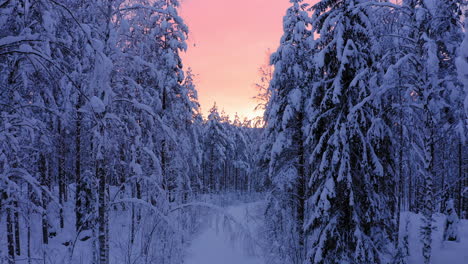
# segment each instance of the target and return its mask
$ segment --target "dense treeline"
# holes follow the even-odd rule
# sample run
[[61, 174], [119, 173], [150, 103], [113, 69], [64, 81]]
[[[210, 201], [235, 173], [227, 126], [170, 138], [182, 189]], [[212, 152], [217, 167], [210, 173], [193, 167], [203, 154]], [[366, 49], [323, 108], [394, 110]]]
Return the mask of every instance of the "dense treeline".
[[[272, 185], [266, 212], [266, 236], [274, 241], [268, 249], [269, 263], [406, 263], [408, 248], [407, 239], [402, 239], [400, 227], [400, 212], [407, 211], [422, 213], [424, 221], [420, 231], [425, 262], [430, 263], [434, 212], [450, 214], [451, 224], [459, 217], [468, 218], [468, 171], [467, 116], [463, 104], [467, 95], [466, 86], [466, 43], [460, 48], [463, 38], [462, 14], [464, 0], [407, 0], [399, 1], [331, 0], [313, 1], [291, 0], [291, 5], [284, 18], [284, 33], [278, 49], [271, 57], [274, 73], [268, 92], [264, 92], [269, 98], [265, 114], [266, 123], [261, 162], [265, 177]], [[459, 55], [459, 77], [455, 62]]]
[[201, 117], [192, 72], [184, 70], [179, 54], [186, 49], [188, 29], [177, 12], [178, 0], [143, 1], [105, 0], [96, 1], [78, 0], [57, 1], [51, 0], [9, 0], [0, 2], [0, 234], [0, 262], [7, 263], [23, 260], [28, 263], [108, 263], [118, 260], [127, 263], [181, 263], [185, 244], [197, 223], [181, 204], [189, 203], [198, 195], [223, 191], [246, 190], [253, 189], [252, 166], [253, 139], [259, 132], [237, 118], [231, 122], [214, 107], [206, 122]]

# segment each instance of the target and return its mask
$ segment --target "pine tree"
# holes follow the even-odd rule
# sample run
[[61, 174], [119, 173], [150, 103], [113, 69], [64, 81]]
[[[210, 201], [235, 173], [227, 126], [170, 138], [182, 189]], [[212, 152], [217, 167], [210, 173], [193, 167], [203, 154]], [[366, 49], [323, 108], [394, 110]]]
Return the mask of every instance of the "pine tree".
[[463, 159], [463, 150], [467, 148], [465, 146], [468, 139], [466, 137], [467, 133], [468, 133], [466, 129], [468, 126], [466, 122], [468, 115], [468, 46], [468, 34], [467, 30], [468, 26], [467, 14], [465, 12], [465, 36], [463, 41], [460, 45], [459, 56], [456, 61], [456, 65], [458, 70], [458, 77], [460, 81], [464, 87], [464, 91], [459, 94], [457, 98], [463, 100], [464, 97], [464, 112], [462, 109], [460, 112], [460, 117], [461, 117], [458, 129], [460, 136], [458, 148], [458, 180], [459, 182], [458, 187], [459, 199], [464, 198], [465, 203], [464, 205], [465, 215], [462, 215], [463, 210], [461, 207], [460, 201], [458, 206], [461, 219], [462, 218], [468, 218], [468, 178], [465, 172], [465, 177], [462, 176], [463, 172], [463, 164], [467, 162]]
[[[465, 30], [465, 36], [463, 42], [461, 43], [460, 50], [460, 54], [458, 58], [457, 59], [457, 65], [459, 78], [462, 83], [463, 83], [465, 90], [465, 99], [464, 103], [465, 109], [465, 115], [467, 115], [468, 117], [468, 31]], [[467, 24], [468, 20], [465, 20], [465, 29], [468, 28]]]
[[195, 85], [195, 76], [190, 68], [189, 68], [186, 73], [183, 85], [185, 101], [185, 113], [191, 115], [186, 117], [187, 133], [185, 137], [188, 145], [185, 147], [183, 155], [185, 157], [190, 157], [188, 167], [189, 165], [190, 183], [190, 188], [195, 192], [201, 191], [202, 163], [203, 157], [202, 140], [202, 125], [203, 121], [199, 104], [197, 91]]
[[[300, 1], [291, 1], [292, 5], [288, 10], [284, 18], [284, 32], [278, 50], [271, 57], [271, 64], [275, 67], [272, 80], [269, 87], [271, 96], [266, 109], [265, 118], [267, 124], [265, 130], [268, 146], [265, 150], [265, 159], [269, 161], [268, 176], [272, 183], [273, 189], [272, 195], [269, 199], [266, 214], [266, 219], [270, 219], [267, 223], [269, 231], [274, 237], [275, 243], [283, 246], [273, 248], [281, 262], [300, 263], [304, 262], [305, 238], [303, 228], [304, 222], [306, 191], [306, 173], [304, 141], [303, 129], [305, 125], [304, 108], [304, 100], [307, 96], [311, 78], [312, 63], [310, 58], [313, 41], [312, 33], [308, 28], [310, 24], [309, 16], [306, 10], [307, 6]], [[289, 232], [291, 227], [294, 232]]]
[[223, 175], [223, 171], [227, 156], [227, 134], [221, 122], [221, 116], [219, 115], [217, 107], [215, 103], [210, 110], [205, 128], [204, 135], [204, 176], [203, 180], [205, 189], [211, 193], [215, 193], [219, 192], [221, 185], [220, 177]]
[[247, 192], [248, 182], [248, 178], [250, 173], [252, 161], [251, 159], [252, 155], [250, 151], [251, 146], [251, 142], [239, 117], [236, 112], [232, 126], [233, 132], [233, 136], [232, 138], [235, 145], [234, 155], [232, 157], [233, 161], [232, 164], [234, 171], [233, 180], [229, 183], [234, 190], [238, 191], [242, 190]]
[[[432, 21], [430, 29], [430, 33], [437, 46], [437, 55], [439, 62], [438, 77], [439, 82], [437, 86], [441, 87], [435, 91], [441, 93], [440, 99], [441, 109], [435, 113], [439, 115], [436, 134], [436, 146], [435, 154], [436, 158], [449, 152], [454, 146], [452, 142], [457, 142], [456, 146], [458, 154], [458, 159], [457, 166], [459, 179], [463, 178], [461, 171], [463, 170], [462, 166], [463, 147], [467, 131], [466, 120], [463, 110], [463, 99], [465, 95], [462, 84], [457, 80], [455, 63], [457, 56], [459, 47], [463, 38], [463, 32], [460, 23], [462, 12], [463, 1], [457, 0], [452, 0], [448, 1], [436, 1], [430, 12], [432, 16]], [[462, 179], [458, 186], [458, 203], [459, 213], [461, 213], [466, 202], [461, 193], [464, 183]], [[450, 134], [450, 138], [445, 142], [437, 143], [442, 140]], [[435, 163], [436, 175], [439, 170], [436, 159]], [[444, 189], [444, 183], [440, 186]], [[448, 170], [444, 167], [443, 170]]]
[[384, 256], [393, 243], [393, 233], [395, 229], [393, 218], [394, 202], [393, 193], [394, 181], [389, 157], [386, 150], [391, 141], [385, 121], [379, 118], [379, 110], [374, 100], [378, 101], [378, 92], [371, 79], [379, 54], [374, 54], [372, 43], [375, 37], [370, 16], [371, 9], [365, 6], [366, 1], [350, 1], [328, 0], [322, 1], [313, 6], [313, 27], [320, 36], [315, 45], [316, 50], [315, 61], [317, 65], [316, 76], [320, 76], [314, 83], [308, 111], [311, 119], [310, 145], [311, 149], [311, 187], [310, 210], [306, 227], [310, 244], [307, 256], [309, 263], [353, 262], [362, 263], [383, 263]]

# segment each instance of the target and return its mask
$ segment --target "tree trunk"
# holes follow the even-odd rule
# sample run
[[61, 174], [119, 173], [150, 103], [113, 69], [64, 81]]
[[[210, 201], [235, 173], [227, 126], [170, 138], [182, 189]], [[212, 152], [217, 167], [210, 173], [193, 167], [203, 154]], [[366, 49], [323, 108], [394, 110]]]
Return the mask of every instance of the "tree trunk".
[[[167, 160], [166, 153], [166, 142], [165, 135], [163, 135], [163, 139], [161, 143], [161, 169], [163, 185], [163, 189], [167, 191], [168, 200], [170, 200], [170, 194], [169, 185], [170, 185], [167, 173], [167, 164], [166, 158]], [[162, 99], [162, 111], [163, 115], [164, 115], [167, 108], [167, 94], [166, 87], [163, 88]]]
[[167, 178], [166, 167], [166, 141], [164, 140], [162, 140], [161, 145], [161, 169], [163, 185], [163, 189], [169, 192], [169, 183]]
[[[300, 258], [301, 264], [305, 259], [305, 238], [303, 226], [304, 226], [305, 208], [306, 195], [305, 164], [305, 155], [303, 138], [303, 134], [301, 128], [299, 128], [298, 135], [299, 150], [298, 151], [299, 162], [298, 166], [297, 199], [298, 197], [297, 206], [297, 230], [299, 238], [299, 248]], [[303, 116], [301, 113], [299, 116], [300, 123], [301, 125], [303, 120]]]
[[234, 187], [236, 191], [240, 189], [239, 186], [239, 169], [237, 168], [235, 168], [235, 172]]
[[135, 237], [135, 208], [134, 204], [131, 204], [131, 223], [130, 244], [133, 245]]
[[223, 185], [221, 189], [224, 191], [228, 190], [227, 189], [228, 179], [228, 167], [227, 162], [224, 162], [223, 171], [224, 176]]
[[75, 213], [76, 217], [75, 228], [77, 232], [81, 229], [82, 221], [82, 202], [80, 196], [82, 192], [81, 171], [81, 133], [82, 113], [78, 110], [81, 106], [82, 102], [82, 98], [80, 94], [76, 108], [77, 118], [76, 122], [75, 145], [76, 149], [75, 150], [75, 180], [76, 184], [75, 197]]
[[18, 256], [22, 255], [21, 254], [20, 231], [19, 215], [19, 211], [18, 202], [16, 201], [14, 201], [14, 205], [15, 209], [14, 214], [14, 223], [15, 243], [16, 247], [15, 248], [17, 257]]
[[[137, 179], [136, 184], [136, 198], [139, 200], [143, 199], [142, 198], [141, 189], [141, 185]], [[141, 219], [140, 209], [138, 207], [136, 210], [136, 218], [137, 224], [138, 226]]]
[[[31, 254], [31, 219], [32, 215], [31, 211], [31, 207], [29, 204], [28, 209], [28, 218], [26, 222], [27, 224], [27, 250], [28, 264], [30, 264], [32, 263]], [[28, 195], [28, 197], [31, 198], [31, 188], [29, 184], [28, 186], [28, 191], [27, 189]]]
[[106, 191], [106, 222], [105, 226], [106, 244], [106, 259], [108, 264], [110, 260], [109, 239], [110, 235], [109, 222], [109, 216], [108, 211], [109, 209], [107, 203], [108, 205], [108, 195], [110, 192], [110, 184], [107, 183], [105, 193]]
[[15, 243], [14, 239], [13, 228], [13, 221], [12, 217], [11, 208], [10, 208], [12, 204], [10, 203], [6, 210], [6, 214], [7, 234], [8, 254], [8, 263], [10, 264], [14, 264], [15, 262], [15, 247], [14, 243]]
[[[42, 236], [43, 244], [48, 244], [48, 239], [49, 235], [48, 228], [49, 225], [47, 215], [48, 199], [48, 195], [44, 190], [42, 193], [42, 206], [43, 210], [42, 215]], [[45, 156], [42, 152], [40, 155], [39, 165], [39, 169], [41, 176], [41, 184], [44, 188], [48, 189], [48, 185], [47, 166]]]
[[[414, 202], [414, 196], [415, 196], [413, 191], [414, 187], [413, 178], [413, 166], [409, 166], [408, 169], [408, 199], [409, 211], [413, 212], [415, 211]], [[410, 135], [409, 142], [412, 142], [413, 140], [411, 134]]]
[[98, 259], [97, 244], [96, 233], [96, 229], [97, 229], [95, 225], [94, 225], [90, 227], [92, 231], [92, 264], [96, 264], [99, 263]]
[[59, 138], [58, 145], [59, 143], [58, 150], [58, 180], [59, 198], [59, 202], [60, 206], [59, 211], [59, 218], [60, 228], [63, 229], [64, 227], [63, 205], [64, 197], [64, 165], [63, 140], [61, 128], [61, 123], [60, 119], [58, 120], [57, 133]]
[[[120, 192], [120, 198], [122, 199], [125, 197], [126, 187], [125, 185], [126, 181], [125, 165], [122, 164], [125, 164], [125, 149], [124, 145], [121, 145], [120, 150], [120, 168], [119, 172], [120, 174], [118, 178], [119, 178]], [[121, 203], [121, 207], [124, 212], [126, 210], [126, 206], [125, 203]]]
[[[446, 159], [447, 159], [446, 155], [446, 151], [447, 150], [443, 149], [442, 154], [442, 164], [443, 168], [442, 168], [441, 191], [442, 198], [440, 204], [440, 213], [445, 213], [446, 209], [446, 205], [448, 201], [449, 197], [449, 193], [447, 189], [446, 178], [447, 178], [446, 173], [447, 168], [446, 163]], [[448, 144], [443, 144], [449, 147], [446, 148], [450, 149], [450, 145]]]
[[403, 102], [402, 97], [401, 84], [399, 80], [399, 92], [398, 90], [400, 107], [399, 114], [399, 141], [398, 164], [398, 178], [396, 195], [397, 207], [395, 214], [396, 225], [397, 227], [394, 237], [396, 248], [398, 248], [400, 244], [399, 238], [400, 218], [401, 212], [405, 203], [405, 199], [404, 182], [405, 178], [403, 174], [403, 156], [404, 152], [403, 149], [404, 144], [403, 121], [403, 110], [401, 106]]
[[458, 212], [457, 212], [461, 219], [465, 217], [463, 213], [463, 187], [464, 183], [463, 170], [463, 164], [462, 145], [462, 141], [461, 139], [459, 140], [458, 149], [458, 192], [457, 190], [458, 196], [458, 207], [457, 205]]
[[210, 167], [209, 184], [209, 192], [211, 193], [213, 192], [215, 188], [214, 179], [214, 151], [212, 146], [210, 149], [210, 161], [209, 165]]
[[423, 224], [421, 229], [423, 246], [422, 252], [423, 254], [425, 264], [430, 264], [432, 255], [432, 224], [433, 220], [432, 216], [434, 212], [433, 195], [434, 151], [434, 126], [430, 112], [428, 108], [428, 104], [426, 103], [424, 108], [426, 116], [426, 122], [425, 127], [426, 127], [424, 143], [424, 152], [425, 156], [424, 165], [425, 169], [424, 188], [423, 202], [422, 206], [423, 218]]
[[99, 264], [108, 264], [108, 256], [107, 252], [108, 248], [107, 225], [108, 225], [107, 210], [106, 180], [106, 175], [104, 167], [104, 159], [100, 159], [96, 161], [97, 165], [97, 175], [99, 182], [99, 205], [98, 209], [99, 221], [98, 237], [99, 243]]

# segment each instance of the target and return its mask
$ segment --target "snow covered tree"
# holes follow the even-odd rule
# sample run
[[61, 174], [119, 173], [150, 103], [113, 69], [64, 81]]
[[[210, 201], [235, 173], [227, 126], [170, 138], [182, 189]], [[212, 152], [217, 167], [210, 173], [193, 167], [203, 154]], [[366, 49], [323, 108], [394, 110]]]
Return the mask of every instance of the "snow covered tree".
[[[0, 220], [6, 219], [8, 256], [1, 251], [1, 257], [11, 263], [20, 255], [25, 255], [20, 233], [25, 222], [30, 234], [34, 224], [26, 220], [38, 213], [42, 232], [42, 244], [55, 244], [55, 240], [68, 247], [72, 263], [75, 259], [73, 252], [76, 244], [84, 243], [92, 254], [87, 254], [84, 262], [105, 263], [110, 262], [109, 249], [110, 221], [114, 210], [121, 209], [126, 215], [128, 198], [157, 207], [165, 215], [157, 215], [154, 210], [144, 210], [132, 200], [130, 238], [132, 246], [146, 227], [141, 221], [142, 215], [154, 216], [156, 223], [168, 215], [172, 202], [186, 200], [191, 189], [190, 174], [199, 172], [200, 154], [192, 160], [186, 159], [197, 146], [201, 132], [194, 130], [195, 116], [200, 120], [195, 88], [189, 77], [183, 84], [184, 76], [179, 52], [186, 49], [185, 41], [188, 30], [177, 12], [178, 1], [95, 1], [75, 0], [55, 1], [43, 0], [35, 2], [16, 0], [0, 3], [0, 87], [6, 87], [0, 98], [0, 132], [0, 187]], [[172, 230], [167, 226], [159, 225], [156, 231], [158, 238], [172, 243], [146, 243], [145, 247], [154, 246], [155, 250], [141, 251], [145, 258], [154, 257], [166, 262], [182, 244], [182, 232]], [[45, 246], [37, 250], [27, 247], [29, 262], [38, 254], [47, 261], [51, 249]], [[163, 181], [177, 187], [179, 193], [163, 190]], [[68, 234], [68, 217], [75, 221], [75, 233]], [[166, 161], [166, 175], [171, 177], [163, 177], [162, 160]], [[142, 240], [149, 241], [155, 237], [144, 234]], [[75, 192], [74, 201], [69, 201], [69, 194]], [[75, 210], [75, 219], [66, 213]], [[34, 233], [26, 241], [30, 246]], [[5, 218], [2, 208], [9, 208]]]
[[379, 54], [373, 52], [372, 42], [375, 38], [373, 24], [369, 17], [372, 10], [365, 5], [367, 1], [355, 1], [323, 0], [313, 6], [313, 28], [320, 36], [315, 45], [316, 52], [315, 59], [317, 69], [308, 111], [311, 122], [309, 138], [311, 149], [311, 178], [309, 182], [311, 196], [308, 201], [309, 209], [306, 227], [308, 242], [307, 262], [312, 263], [347, 262], [352, 263], [384, 263], [384, 255], [390, 253], [396, 226], [393, 219], [395, 204], [393, 193], [394, 181], [391, 162], [387, 149], [391, 141], [387, 125], [379, 116], [378, 102], [378, 89], [373, 84], [372, 77]]
[[[460, 92], [460, 87], [454, 75], [456, 47], [460, 41], [460, 29], [458, 25], [459, 7], [458, 1], [434, 1], [430, 3], [425, 1], [404, 1], [401, 10], [401, 16], [400, 20], [405, 26], [401, 32], [401, 38], [398, 45], [402, 51], [397, 57], [396, 62], [391, 66], [399, 76], [399, 87], [405, 88], [398, 92], [400, 97], [406, 98], [398, 102], [400, 109], [407, 109], [406, 119], [398, 121], [399, 125], [406, 127], [407, 135], [410, 134], [408, 141], [413, 153], [419, 153], [410, 159], [409, 166], [413, 167], [417, 187], [422, 190], [416, 198], [416, 209], [424, 215], [421, 233], [423, 244], [423, 253], [426, 263], [430, 262], [433, 223], [432, 216], [436, 208], [433, 202], [438, 179], [438, 170], [443, 164], [438, 163], [437, 157], [445, 152], [448, 144], [439, 143], [449, 135], [454, 134], [453, 126], [464, 122], [462, 118], [457, 117], [460, 103], [456, 102]], [[442, 190], [448, 181], [442, 176]], [[409, 197], [413, 197], [410, 186]], [[410, 210], [413, 203], [410, 198]], [[388, 76], [393, 74], [387, 71]]]
[[303, 228], [305, 215], [306, 185], [306, 166], [303, 129], [305, 125], [304, 106], [304, 101], [307, 96], [312, 76], [312, 70], [311, 51], [313, 43], [313, 37], [310, 28], [310, 19], [306, 9], [308, 5], [299, 0], [293, 0], [283, 20], [283, 33], [278, 50], [271, 57], [271, 63], [274, 67], [273, 77], [269, 88], [271, 96], [266, 109], [265, 116], [266, 126], [265, 131], [266, 143], [264, 155], [268, 161], [268, 177], [272, 183], [273, 190], [268, 202], [266, 215], [268, 231], [274, 239], [273, 250], [277, 255], [279, 262], [298, 263], [304, 263], [305, 238]]
[[247, 191], [249, 179], [248, 179], [253, 161], [251, 160], [252, 154], [251, 150], [252, 146], [248, 133], [244, 130], [246, 129], [241, 122], [239, 117], [236, 113], [232, 126], [232, 132], [234, 145], [234, 152], [232, 158], [232, 166], [234, 171], [230, 182], [231, 188], [237, 191], [242, 190]]
[[[438, 116], [437, 132], [436, 140], [441, 141], [449, 135], [448, 140], [440, 143], [436, 142], [436, 156], [435, 167], [436, 175], [440, 173], [440, 166], [445, 171], [448, 166], [446, 161], [437, 161], [438, 156], [447, 156], [451, 149], [456, 148], [458, 156], [456, 160], [457, 175], [460, 180], [457, 189], [459, 214], [463, 211], [466, 206], [466, 200], [461, 193], [466, 183], [462, 178], [464, 149], [467, 131], [466, 115], [463, 110], [463, 101], [466, 94], [461, 83], [457, 80], [456, 61], [458, 50], [463, 39], [463, 33], [460, 21], [462, 15], [463, 1], [458, 0], [442, 1], [433, 1], [432, 6], [428, 7], [432, 16], [432, 23], [429, 31], [437, 46], [437, 56], [439, 60], [439, 67], [438, 71], [439, 87], [441, 109], [437, 112]], [[443, 182], [440, 187], [445, 188], [444, 186], [450, 177], [442, 172], [443, 176], [442, 178]]]
[[[200, 154], [200, 148], [198, 140], [199, 120], [195, 123], [195, 118], [199, 115], [197, 97], [193, 81], [193, 75], [189, 72], [185, 78], [179, 53], [186, 48], [185, 40], [188, 29], [177, 12], [178, 1], [134, 1], [123, 8], [119, 21], [120, 38], [119, 45], [123, 51], [124, 61], [117, 61], [118, 71], [128, 73], [117, 76], [116, 84], [123, 83], [118, 92], [121, 101], [133, 107], [133, 112], [126, 108], [121, 109], [125, 115], [132, 142], [130, 148], [123, 146], [131, 157], [130, 170], [134, 175], [129, 187], [136, 199], [143, 200], [158, 208], [161, 212], [168, 213], [173, 203], [186, 201], [192, 189], [191, 180], [199, 176], [200, 156], [191, 159], [186, 158], [194, 152]], [[142, 232], [142, 239], [146, 241], [144, 253], [145, 258], [169, 258], [180, 244], [162, 245], [151, 243], [153, 236], [144, 234], [151, 226], [140, 221], [141, 215], [152, 216], [159, 222], [162, 218], [151, 210], [142, 210], [132, 204], [132, 226], [132, 244], [138, 232]], [[159, 237], [178, 243], [179, 236], [170, 236], [172, 231], [165, 227], [158, 227]], [[149, 248], [154, 247], [154, 254]], [[128, 68], [129, 63], [134, 66]]]
[[227, 135], [224, 127], [221, 122], [221, 116], [219, 115], [217, 107], [215, 103], [211, 109], [210, 109], [204, 133], [204, 166], [203, 164], [204, 172], [203, 183], [205, 190], [211, 193], [219, 192], [221, 185], [221, 181], [220, 177], [222, 176], [227, 156]]
[[461, 43], [459, 56], [457, 59], [457, 65], [459, 78], [462, 83], [463, 83], [465, 90], [465, 102], [464, 100], [465, 113], [468, 117], [468, 31], [466, 30], [467, 26], [468, 20], [465, 19], [465, 36], [463, 42]]
[[203, 143], [202, 126], [203, 121], [199, 104], [197, 91], [195, 85], [195, 76], [190, 68], [189, 68], [186, 73], [183, 85], [185, 97], [189, 100], [185, 100], [185, 106], [187, 109], [186, 114], [192, 115], [185, 120], [187, 124], [187, 135], [182, 135], [181, 137], [187, 138], [189, 146], [185, 148], [184, 157], [190, 157], [189, 162], [190, 186], [194, 192], [198, 192], [201, 190], [202, 164], [203, 156], [202, 141]]
[[[456, 97], [459, 101], [464, 100], [464, 109], [460, 111], [459, 116], [461, 117], [458, 128], [460, 134], [460, 138], [458, 148], [458, 170], [459, 182], [458, 186], [459, 200], [458, 205], [460, 217], [464, 218], [468, 218], [468, 196], [466, 191], [468, 188], [468, 181], [465, 171], [465, 176], [463, 180], [463, 166], [466, 162], [466, 154], [463, 156], [463, 150], [466, 149], [466, 143], [468, 139], [466, 138], [468, 125], [466, 123], [468, 119], [468, 56], [468, 34], [467, 30], [468, 26], [467, 14], [465, 14], [465, 36], [463, 41], [460, 45], [459, 56], [456, 61], [458, 72], [458, 77], [464, 88], [464, 96], [462, 92]], [[464, 207], [463, 210], [461, 200], [464, 199]], [[463, 216], [462, 211], [465, 211]]]
[[181, 147], [173, 136], [178, 129], [182, 130], [181, 126], [187, 126], [187, 117], [192, 114], [191, 109], [184, 108], [184, 101], [189, 99], [183, 92], [182, 83], [184, 79], [184, 74], [181, 60], [179, 53], [187, 48], [185, 41], [188, 29], [178, 14], [176, 9], [180, 3], [175, 0], [170, 1], [159, 1], [160, 8], [168, 13], [160, 15], [161, 28], [159, 29], [158, 39], [159, 47], [156, 52], [161, 58], [158, 64], [158, 88], [162, 105], [160, 114], [162, 121], [166, 126], [166, 130], [162, 135], [160, 146], [161, 146], [161, 165], [163, 177], [163, 187], [168, 193], [170, 199], [175, 199], [174, 193], [179, 186], [186, 169], [181, 163], [185, 160], [179, 156], [177, 150]]
[[456, 213], [453, 200], [449, 200], [447, 203], [446, 208], [446, 213], [447, 217], [445, 221], [444, 233], [443, 238], [446, 241], [459, 241], [459, 235], [458, 231], [459, 219], [457, 214]]
[[[58, 56], [63, 50], [59, 45], [55, 45], [56, 30], [55, 21], [59, 15], [49, 1], [39, 1], [34, 5], [29, 5], [27, 1], [8, 1], [1, 4], [0, 21], [0, 85], [2, 92], [0, 99], [0, 109], [1, 113], [0, 126], [4, 128], [0, 133], [2, 140], [0, 151], [1, 162], [0, 169], [1, 200], [0, 207], [7, 208], [8, 263], [14, 263], [16, 255], [22, 255], [20, 236], [21, 222], [19, 217], [29, 217], [18, 204], [23, 203], [42, 212], [43, 242], [48, 244], [50, 223], [47, 219], [49, 201], [52, 195], [52, 178], [54, 171], [51, 170], [54, 151], [53, 143], [55, 134], [54, 123], [55, 118], [58, 114], [62, 96], [58, 79], [62, 74], [61, 70], [62, 62]], [[35, 191], [31, 194], [23, 189], [24, 184]]]

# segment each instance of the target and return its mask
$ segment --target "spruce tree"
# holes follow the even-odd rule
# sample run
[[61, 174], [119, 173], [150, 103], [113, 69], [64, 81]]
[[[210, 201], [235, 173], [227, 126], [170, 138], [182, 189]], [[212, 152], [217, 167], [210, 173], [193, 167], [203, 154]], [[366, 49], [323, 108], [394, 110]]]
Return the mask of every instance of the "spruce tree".
[[313, 29], [320, 35], [315, 44], [316, 79], [314, 83], [308, 111], [311, 119], [311, 128], [309, 136], [311, 156], [310, 204], [306, 228], [309, 243], [307, 258], [308, 263], [384, 263], [384, 257], [392, 247], [395, 224], [393, 220], [394, 204], [393, 191], [394, 181], [387, 150], [391, 141], [385, 121], [379, 118], [379, 110], [375, 102], [378, 98], [378, 87], [373, 86], [371, 80], [379, 54], [373, 52], [372, 42], [375, 38], [370, 17], [371, 9], [364, 5], [367, 1], [358, 1], [324, 0], [313, 6]]
[[204, 132], [204, 176], [203, 180], [205, 189], [210, 193], [218, 193], [221, 187], [221, 181], [220, 177], [223, 175], [223, 171], [227, 157], [227, 134], [224, 127], [221, 122], [221, 117], [219, 114], [216, 104], [210, 109]]
[[460, 47], [459, 56], [457, 59], [457, 66], [459, 78], [462, 83], [463, 83], [465, 91], [465, 99], [464, 103], [465, 115], [468, 116], [468, 31], [466, 30], [468, 21], [465, 15], [465, 34], [463, 42], [462, 42]]
[[272, 183], [272, 194], [269, 198], [266, 214], [268, 229], [275, 241], [273, 249], [281, 257], [280, 262], [297, 263], [304, 263], [305, 237], [303, 229], [305, 216], [306, 198], [306, 161], [303, 130], [306, 124], [304, 109], [304, 101], [308, 94], [312, 71], [311, 51], [313, 43], [313, 37], [310, 28], [310, 19], [306, 9], [308, 5], [299, 0], [291, 0], [291, 6], [287, 11], [283, 21], [283, 33], [278, 50], [271, 57], [271, 64], [275, 67], [269, 89], [270, 99], [266, 108], [265, 119], [266, 123], [265, 136], [269, 145], [264, 151], [268, 165], [268, 177]]

